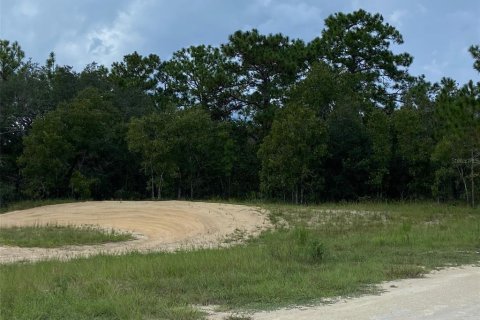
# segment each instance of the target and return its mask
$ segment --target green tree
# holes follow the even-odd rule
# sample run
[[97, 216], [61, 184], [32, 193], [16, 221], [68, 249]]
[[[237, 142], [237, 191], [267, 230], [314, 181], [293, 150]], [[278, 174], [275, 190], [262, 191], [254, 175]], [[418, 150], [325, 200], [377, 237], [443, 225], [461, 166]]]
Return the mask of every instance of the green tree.
[[345, 200], [356, 199], [369, 195], [369, 182], [372, 170], [371, 167], [372, 146], [370, 138], [363, 122], [362, 114], [357, 102], [353, 101], [339, 103], [331, 113], [327, 119], [328, 149], [328, 153], [325, 165], [326, 192], [325, 197], [331, 200]]
[[369, 179], [368, 183], [376, 194], [377, 199], [385, 196], [387, 179], [390, 172], [389, 167], [392, 156], [392, 150], [391, 127], [390, 119], [386, 113], [381, 110], [375, 109], [366, 115], [365, 124], [367, 134], [371, 143], [372, 152], [370, 157], [371, 167], [369, 174]]
[[342, 74], [325, 63], [319, 62], [313, 64], [303, 80], [298, 83], [290, 92], [287, 100], [292, 103], [301, 105], [314, 110], [317, 116], [325, 121], [330, 114], [337, 106], [354, 102], [356, 105], [360, 104], [360, 97], [354, 90], [356, 81], [354, 76], [346, 74]]
[[34, 118], [42, 115], [53, 108], [49, 95], [50, 88], [47, 82], [44, 69], [29, 61], [23, 62], [24, 53], [17, 42], [11, 44], [7, 41], [0, 40], [0, 64], [3, 70], [0, 79], [0, 206], [9, 201], [18, 200], [20, 196], [20, 176], [16, 161], [17, 157], [22, 153], [22, 137], [28, 133]]
[[98, 91], [94, 89], [83, 90], [72, 102], [61, 104], [57, 109], [34, 121], [30, 134], [23, 139], [24, 147], [23, 153], [18, 160], [25, 183], [25, 190], [28, 195], [35, 198], [76, 196], [74, 197], [89, 197], [101, 198], [114, 194], [114, 186], [110, 185], [110, 173], [115, 171], [115, 157], [119, 155], [118, 149], [121, 142], [121, 122], [118, 114], [110, 102], [106, 101]]
[[297, 203], [304, 203], [308, 192], [310, 197], [315, 199], [315, 191], [322, 189], [322, 177], [317, 169], [321, 167], [322, 159], [326, 153], [326, 130], [324, 122], [316, 117], [314, 111], [305, 107], [294, 105], [289, 105], [284, 109], [278, 112], [273, 122], [271, 131], [265, 138], [259, 149], [258, 154], [262, 165], [260, 174], [262, 191], [271, 196], [283, 194], [284, 200], [291, 195], [291, 200]]
[[222, 50], [233, 64], [231, 70], [237, 77], [238, 92], [235, 98], [243, 106], [242, 113], [248, 118], [252, 118], [259, 129], [258, 138], [260, 139], [267, 134], [272, 123], [275, 112], [284, 101], [288, 91], [297, 80], [306, 67], [306, 47], [302, 40], [292, 40], [281, 34], [262, 35], [255, 28], [250, 31], [237, 31], [229, 37], [229, 42], [222, 46]]
[[403, 93], [401, 101], [401, 108], [395, 110], [391, 117], [392, 133], [392, 159], [390, 166], [389, 192], [391, 197], [409, 198], [430, 197], [434, 169], [431, 159], [431, 154], [436, 143], [435, 129], [438, 123], [435, 113], [435, 98], [438, 93], [438, 85], [427, 82], [424, 78], [420, 77], [411, 82], [410, 87]]
[[479, 73], [480, 71], [480, 46], [478, 45], [472, 45], [469, 49], [469, 51], [474, 59], [474, 69], [476, 69]]
[[182, 49], [174, 53], [172, 58], [163, 65], [162, 69], [166, 90], [176, 97], [180, 105], [185, 107], [200, 106], [211, 114], [212, 120], [227, 120], [232, 116], [232, 112], [238, 111], [238, 104], [234, 100], [234, 93], [236, 82], [235, 76], [230, 72], [229, 67], [230, 63], [220, 49], [209, 46], [200, 45]]
[[159, 56], [152, 54], [145, 57], [135, 52], [125, 56], [121, 62], [114, 62], [111, 68], [109, 77], [112, 85], [113, 85], [114, 103], [121, 112], [126, 122], [132, 117], [140, 117], [150, 113], [156, 110], [160, 110], [163, 106], [168, 104], [164, 96], [164, 92], [161, 87], [161, 62]]
[[403, 38], [399, 31], [384, 21], [380, 14], [372, 14], [360, 9], [348, 14], [338, 13], [329, 16], [325, 21], [325, 28], [322, 32], [321, 37], [314, 40], [310, 45], [316, 54], [318, 59], [325, 61], [340, 71], [361, 75], [357, 91], [362, 93], [366, 98], [375, 102], [379, 105], [387, 108], [392, 111], [398, 94], [409, 78], [407, 69], [414, 59], [407, 53], [394, 54], [389, 46], [403, 44]]
[[[143, 118], [135, 118], [129, 123], [129, 127], [127, 135], [128, 146], [131, 151], [141, 154], [142, 164], [145, 174], [151, 178], [147, 189], [150, 190], [152, 199], [162, 199], [162, 192], [166, 178], [173, 174], [175, 169], [175, 164], [172, 152], [173, 143], [172, 142], [173, 137], [169, 135], [168, 127], [174, 120], [174, 116], [172, 112], [166, 112], [161, 114], [155, 113]], [[154, 194], [157, 189], [157, 195]]]
[[[425, 124], [428, 119], [417, 109], [409, 107], [404, 107], [394, 113], [393, 120], [394, 132], [396, 140], [394, 156], [402, 163], [394, 168], [402, 177], [398, 180], [390, 181], [396, 187], [402, 198], [407, 197], [419, 197], [429, 196], [431, 192], [432, 168], [430, 158], [435, 142], [433, 139], [432, 133]], [[405, 171], [401, 170], [405, 167]]]
[[25, 54], [17, 42], [10, 43], [10, 41], [0, 39], [0, 81], [4, 81], [8, 79], [11, 75], [15, 74], [16, 70], [22, 65]]
[[161, 192], [165, 183], [176, 187], [177, 198], [182, 198], [186, 189], [190, 198], [199, 195], [208, 195], [213, 193], [208, 183], [229, 175], [232, 168], [233, 156], [233, 147], [227, 129], [223, 124], [212, 121], [209, 114], [204, 110], [197, 108], [185, 109], [156, 114], [132, 120], [129, 126], [128, 141], [130, 150], [141, 154], [144, 167], [150, 175], [150, 189], [153, 197], [155, 197], [155, 189], [159, 190], [156, 197], [161, 197]]
[[154, 54], [144, 57], [136, 52], [124, 56], [123, 61], [113, 63], [111, 69], [111, 75], [112, 81], [116, 83], [123, 88], [127, 87], [140, 89], [141, 91], [154, 94], [153, 93], [157, 90], [159, 82], [158, 76], [158, 72], [161, 64], [160, 59], [157, 55]]
[[480, 116], [480, 84], [476, 85], [471, 81], [459, 90], [452, 90], [445, 79], [445, 84], [439, 96], [436, 113], [440, 121], [441, 125], [438, 130], [440, 138], [432, 158], [437, 161], [438, 168], [437, 173], [436, 190], [438, 194], [441, 181], [446, 179], [445, 175], [456, 171], [458, 173], [457, 177], [463, 186], [465, 199], [475, 207], [475, 195], [477, 194], [475, 186], [479, 176], [477, 168], [480, 166]]

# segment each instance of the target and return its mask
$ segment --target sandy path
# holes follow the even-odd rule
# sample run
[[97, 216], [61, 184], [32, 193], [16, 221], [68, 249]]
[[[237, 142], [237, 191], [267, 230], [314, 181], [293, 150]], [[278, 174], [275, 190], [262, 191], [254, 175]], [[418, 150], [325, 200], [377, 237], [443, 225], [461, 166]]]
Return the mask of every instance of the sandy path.
[[[385, 283], [380, 286], [385, 292], [380, 295], [373, 296], [369, 295], [357, 298], [344, 300], [331, 304], [317, 306], [286, 309], [242, 315], [255, 320], [284, 320], [288, 319], [305, 320], [327, 319], [332, 320], [350, 319], [363, 320], [402, 320], [406, 319], [427, 320], [480, 320], [480, 267], [467, 266], [460, 268], [450, 268], [428, 274], [425, 278], [400, 280]], [[208, 319], [225, 319], [229, 314], [212, 313]]]
[[122, 231], [130, 232], [136, 235], [137, 239], [132, 241], [89, 246], [69, 246], [53, 249], [6, 247], [0, 246], [0, 263], [4, 263], [20, 261], [32, 261], [55, 258], [64, 259], [101, 253], [116, 254], [131, 251], [170, 251], [182, 248], [203, 247], [212, 247], [220, 245], [225, 238], [239, 230], [249, 235], [256, 235], [262, 230], [270, 226], [265, 214], [258, 208], [239, 205], [177, 201], [164, 201], [160, 202], [142, 201], [109, 201], [95, 202], [91, 201], [47, 206], [11, 212], [0, 215], [0, 227], [51, 223], [75, 225], [94, 225], [104, 228], [112, 228]]

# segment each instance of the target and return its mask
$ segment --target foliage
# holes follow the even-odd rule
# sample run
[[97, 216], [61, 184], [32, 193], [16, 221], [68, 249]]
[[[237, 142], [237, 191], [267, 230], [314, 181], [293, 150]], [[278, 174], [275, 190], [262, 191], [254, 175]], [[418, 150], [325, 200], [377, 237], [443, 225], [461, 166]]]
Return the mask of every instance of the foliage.
[[480, 71], [480, 46], [478, 45], [474, 45], [476, 46], [471, 46], [469, 49], [469, 51], [474, 59], [474, 67], [479, 73]]
[[107, 194], [106, 188], [108, 184], [109, 174], [114, 165], [113, 161], [122, 148], [121, 133], [122, 129], [120, 118], [109, 102], [96, 89], [89, 89], [82, 92], [72, 102], [60, 105], [57, 109], [48, 113], [42, 118], [37, 118], [33, 125], [31, 133], [24, 140], [24, 151], [18, 161], [21, 167], [22, 175], [26, 181], [25, 190], [29, 196], [36, 198], [73, 196], [87, 198], [91, 195]]
[[393, 44], [403, 44], [403, 38], [398, 30], [384, 21], [380, 14], [371, 14], [361, 9], [347, 14], [341, 12], [330, 16], [325, 21], [325, 27], [320, 38], [315, 39], [312, 44], [318, 52], [318, 58], [329, 63], [338, 70], [358, 75], [361, 80], [357, 90], [364, 92], [366, 98], [374, 101], [387, 108], [392, 108], [395, 100], [395, 94], [409, 77], [407, 70], [413, 59], [408, 53], [394, 54], [389, 47]]
[[0, 40], [0, 77], [2, 81], [5, 81], [11, 76], [15, 73], [16, 69], [20, 67], [25, 56], [24, 52], [16, 41], [10, 44], [10, 41], [6, 40]]
[[[177, 196], [182, 198], [183, 190], [189, 190], [189, 197], [194, 198], [194, 190], [202, 186], [208, 189], [208, 183], [223, 176], [228, 176], [231, 170], [233, 156], [232, 151], [232, 144], [226, 126], [213, 122], [206, 111], [196, 108], [186, 109], [157, 114], [153, 114], [139, 119], [134, 119], [130, 124], [127, 137], [130, 150], [140, 153], [143, 159], [144, 169], [148, 171], [151, 177], [151, 187], [152, 198], [155, 198], [155, 189], [159, 190], [157, 198], [161, 198], [161, 194], [164, 184], [177, 185]], [[211, 180], [204, 181], [204, 172], [208, 172]]]
[[238, 85], [241, 89], [235, 98], [243, 105], [242, 112], [246, 117], [252, 117], [259, 128], [258, 138], [263, 138], [270, 128], [276, 109], [281, 106], [290, 87], [297, 81], [305, 66], [306, 52], [305, 44], [300, 40], [292, 40], [281, 34], [262, 35], [255, 28], [250, 31], [237, 31], [229, 37], [229, 42], [221, 47], [227, 57], [231, 58], [233, 64], [230, 69], [237, 77]]
[[261, 181], [261, 189], [268, 194], [283, 194], [284, 199], [288, 196], [293, 201], [303, 203], [307, 196], [314, 197], [314, 191], [320, 190], [322, 177], [318, 169], [326, 150], [326, 132], [325, 123], [316, 117], [315, 113], [309, 109], [295, 105], [290, 105], [276, 114], [270, 133], [265, 138], [258, 153], [262, 162]]
[[[359, 10], [349, 13], [336, 13], [329, 16], [319, 36], [308, 43], [279, 33], [263, 34], [256, 29], [233, 32], [224, 43], [214, 46], [201, 44], [178, 50], [163, 62], [156, 54], [142, 55], [135, 51], [109, 67], [92, 63], [78, 71], [67, 65], [57, 65], [52, 51], [43, 65], [25, 59], [25, 54], [18, 43], [0, 39], [0, 206], [29, 197], [39, 199], [65, 197], [104, 199], [115, 198], [208, 198], [212, 197], [265, 198], [298, 202], [371, 198], [406, 199], [433, 198], [446, 201], [462, 199], [473, 204], [479, 196], [479, 127], [478, 118], [479, 84], [472, 81], [460, 86], [452, 79], [444, 79], [439, 83], [429, 83], [423, 76], [413, 77], [408, 70], [413, 58], [407, 53], [397, 53], [396, 47], [403, 43], [403, 36], [379, 14]], [[469, 50], [474, 60], [474, 68], [479, 69], [479, 46], [473, 44]]]
[[[478, 193], [475, 188], [475, 183], [480, 175], [478, 173], [480, 153], [480, 119], [478, 116], [480, 113], [480, 84], [474, 85], [472, 81], [459, 90], [451, 86], [448, 80], [444, 80], [444, 85], [438, 99], [436, 114], [441, 124], [438, 131], [439, 137], [439, 141], [432, 154], [432, 158], [436, 163], [438, 168], [436, 174], [436, 178], [434, 188], [435, 195], [440, 196], [440, 190], [443, 182], [453, 181], [458, 186], [452, 190], [458, 192], [458, 187], [464, 191], [463, 195], [467, 202], [471, 202], [473, 207], [475, 204], [475, 195]], [[447, 197], [453, 192], [447, 193], [444, 191], [441, 197]]]
[[222, 120], [228, 120], [232, 115], [232, 113], [239, 110], [239, 106], [234, 100], [237, 85], [235, 77], [230, 71], [230, 63], [220, 49], [209, 46], [200, 45], [202, 46], [193, 46], [186, 49], [182, 49], [174, 53], [172, 58], [163, 65], [162, 70], [167, 91], [175, 95], [179, 105], [186, 108], [195, 106], [199, 106], [210, 113], [212, 119], [217, 121]]

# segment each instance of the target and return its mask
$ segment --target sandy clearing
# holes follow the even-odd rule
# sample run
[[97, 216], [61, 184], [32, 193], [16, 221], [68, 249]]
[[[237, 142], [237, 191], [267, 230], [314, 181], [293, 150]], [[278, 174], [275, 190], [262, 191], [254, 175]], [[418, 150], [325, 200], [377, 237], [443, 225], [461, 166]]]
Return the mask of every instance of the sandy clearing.
[[101, 253], [110, 254], [117, 254], [133, 251], [171, 251], [184, 248], [212, 247], [226, 245], [224, 239], [238, 231], [250, 235], [256, 235], [270, 225], [265, 212], [258, 208], [240, 205], [179, 201], [105, 201], [97, 202], [85, 202], [53, 205], [23, 210], [15, 211], [0, 215], [0, 227], [17, 226], [52, 223], [74, 225], [91, 225], [133, 233], [138, 239], [130, 241], [89, 246], [68, 246], [53, 249], [12, 247], [0, 246], [0, 263], [5, 263], [21, 261], [34, 261], [48, 259], [60, 259], [64, 260], [76, 257], [83, 257]]
[[[380, 287], [383, 293], [379, 295], [368, 295], [350, 299], [341, 299], [335, 303], [316, 306], [299, 307], [239, 315], [249, 317], [254, 320], [284, 320], [288, 319], [303, 320], [314, 320], [318, 319], [341, 320], [353, 319], [360, 320], [402, 320], [406, 319], [427, 320], [478, 320], [480, 313], [480, 266], [466, 266], [457, 268], [450, 268], [430, 273], [425, 278], [400, 280], [383, 283]], [[213, 320], [225, 319], [231, 314], [223, 313], [216, 313], [211, 311], [208, 319]]]

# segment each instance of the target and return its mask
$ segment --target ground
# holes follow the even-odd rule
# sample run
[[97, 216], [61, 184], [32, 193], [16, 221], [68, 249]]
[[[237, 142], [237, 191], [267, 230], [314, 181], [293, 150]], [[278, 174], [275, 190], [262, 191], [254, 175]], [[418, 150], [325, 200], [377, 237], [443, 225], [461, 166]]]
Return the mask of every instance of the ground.
[[246, 234], [255, 235], [269, 226], [268, 220], [264, 212], [258, 208], [239, 205], [176, 201], [153, 202], [149, 201], [103, 201], [101, 202], [86, 202], [52, 205], [11, 212], [1, 215], [0, 227], [17, 226], [40, 224], [92, 225], [104, 228], [133, 233], [137, 239], [132, 241], [88, 246], [68, 246], [54, 249], [7, 247], [0, 247], [0, 262], [33, 261], [55, 258], [66, 259], [82, 256], [88, 256], [100, 253], [114, 254], [132, 251], [171, 251], [183, 248], [202, 247], [213, 247], [223, 244], [230, 237]]
[[[261, 231], [271, 227], [266, 211], [259, 208], [238, 205], [176, 201], [154, 202], [133, 202], [106, 201], [54, 205], [10, 212], [0, 216], [0, 227], [40, 224], [96, 225], [103, 228], [133, 233], [138, 238], [132, 241], [91, 246], [71, 246], [54, 249], [0, 247], [0, 263], [42, 260], [52, 258], [66, 259], [94, 255], [99, 253], [116, 254], [132, 251], [168, 251], [196, 247], [213, 247], [231, 244], [247, 235], [258, 235]], [[314, 305], [244, 313], [220, 312], [213, 306], [202, 306], [195, 304], [195, 308], [208, 312], [208, 319], [251, 319], [255, 320], [292, 319], [302, 320], [325, 319], [381, 319], [388, 320], [411, 319], [477, 319], [480, 312], [480, 269], [477, 265], [442, 269], [428, 274], [424, 278], [389, 281], [380, 285], [381, 294], [360, 296], [355, 298], [334, 298], [328, 303]], [[118, 284], [122, 289], [121, 294], [105, 302], [106, 308], [95, 307], [103, 312], [110, 307], [115, 311], [132, 297], [132, 293], [144, 292], [140, 300], [148, 299], [150, 284], [159, 284], [158, 290], [169, 285], [168, 281], [179, 281], [192, 273], [187, 270], [197, 270], [197, 266], [181, 270], [187, 260], [179, 253], [166, 258], [178, 258], [178, 263], [172, 263], [170, 270], [166, 264], [164, 273], [160, 267], [150, 268], [151, 261], [143, 261], [143, 255], [132, 256], [130, 260], [117, 260], [117, 267], [109, 261], [93, 258], [73, 264], [75, 260], [68, 263], [32, 265], [13, 264], [4, 268], [13, 277], [17, 276], [24, 279], [25, 269], [38, 271], [37, 277], [32, 277], [32, 284], [24, 285], [17, 291], [27, 295], [29, 287], [46, 287], [40, 294], [35, 289], [31, 298], [40, 303], [35, 312], [49, 314], [58, 309], [62, 315], [75, 310], [70, 307], [70, 302], [65, 304], [65, 313], [58, 304], [60, 300], [53, 300], [55, 305], [52, 310], [42, 296], [57, 299], [70, 296], [78, 300], [77, 288], [82, 294], [93, 288], [104, 290]], [[357, 225], [367, 230], [366, 222], [373, 228], [380, 228], [374, 233], [357, 235], [370, 238], [369, 242], [351, 242], [358, 249], [358, 245], [375, 243], [372, 248], [383, 249], [387, 261], [389, 246], [406, 247], [417, 255], [412, 243], [427, 243], [428, 237], [422, 238], [420, 233], [414, 233], [419, 239], [410, 237], [412, 225], [442, 241], [460, 238], [459, 230], [464, 230], [469, 239], [478, 239], [479, 231], [475, 216], [462, 217], [462, 227], [467, 220], [473, 229], [459, 229], [449, 210], [434, 215], [415, 213], [416, 223], [411, 225], [404, 221], [410, 214], [396, 216], [384, 214], [380, 211], [346, 211], [327, 209], [307, 209], [296, 207], [291, 210], [292, 218], [285, 223], [294, 223], [293, 218], [302, 218], [309, 225], [326, 226], [322, 232], [356, 223], [352, 228], [340, 234], [349, 233], [342, 244], [347, 247]], [[188, 255], [188, 260], [213, 268], [201, 261], [205, 257], [212, 258], [217, 250], [209, 250], [195, 258]], [[89, 307], [99, 300], [95, 293], [90, 292], [85, 303]], [[403, 222], [400, 229], [394, 227], [386, 229], [391, 219], [399, 219]], [[136, 267], [146, 271], [136, 274], [133, 269], [125, 271], [122, 266], [134, 263]], [[13, 289], [18, 289], [19, 283], [15, 280], [8, 282], [5, 276], [5, 283]], [[223, 283], [228, 280], [229, 270], [220, 268]], [[125, 289], [142, 280], [147, 281], [131, 292]], [[232, 254], [230, 260], [238, 258], [253, 263], [246, 256]], [[96, 276], [97, 269], [110, 277], [106, 283], [103, 275]], [[388, 238], [387, 232], [398, 232], [399, 237]], [[305, 263], [303, 273], [315, 268]], [[31, 309], [27, 304], [24, 309], [19, 309], [19, 315]], [[124, 295], [129, 299], [120, 303], [116, 299]], [[274, 283], [282, 282], [286, 277], [275, 277]], [[225, 284], [206, 288], [225, 289]], [[17, 300], [9, 305], [23, 308]], [[204, 271], [209, 284], [214, 280]], [[43, 276], [49, 276], [47, 283], [42, 283]], [[256, 246], [256, 251], [260, 254], [263, 247]], [[277, 213], [277, 220], [287, 216]], [[174, 282], [183, 288], [184, 282]], [[252, 278], [253, 273], [248, 273], [246, 279]], [[77, 281], [63, 281], [65, 277]], [[427, 217], [427, 223], [418, 222]], [[157, 298], [167, 296], [166, 291]], [[208, 296], [205, 301], [216, 300]], [[217, 264], [226, 259], [223, 255]], [[198, 288], [205, 287], [197, 281]], [[169, 264], [167, 259], [158, 261]], [[435, 208], [435, 213], [443, 208]], [[89, 261], [93, 261], [91, 271]], [[65, 293], [57, 293], [61, 288]]]
[[[238, 318], [257, 320], [285, 320], [289, 319], [304, 320], [324, 319], [335, 320], [347, 319], [366, 320], [400, 320], [405, 319], [428, 320], [449, 320], [453, 319], [470, 320], [477, 320], [480, 313], [480, 266], [467, 266], [459, 268], [450, 268], [434, 272], [421, 279], [408, 279], [386, 282], [381, 285], [382, 295], [367, 295], [352, 299], [337, 299], [334, 303], [315, 306], [298, 307], [271, 311], [258, 312], [250, 314], [237, 314]], [[210, 309], [208, 320], [217, 320], [226, 319], [232, 314], [216, 312]]]

